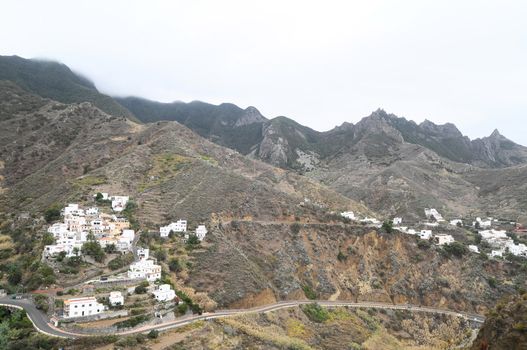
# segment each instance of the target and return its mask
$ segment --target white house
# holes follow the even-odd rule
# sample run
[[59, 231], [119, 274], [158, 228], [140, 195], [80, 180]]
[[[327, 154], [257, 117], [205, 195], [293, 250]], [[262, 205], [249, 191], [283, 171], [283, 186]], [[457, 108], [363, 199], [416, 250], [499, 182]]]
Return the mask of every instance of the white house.
[[398, 225], [402, 224], [402, 218], [400, 217], [395, 217], [395, 219], [394, 217], [392, 221], [393, 225], [399, 226]]
[[178, 220], [177, 222], [173, 222], [166, 226], [164, 226], [160, 227], [160, 236], [163, 237], [168, 237], [171, 231], [176, 232], [183, 232], [187, 231], [187, 221], [185, 220]]
[[434, 219], [436, 220], [434, 221], [441, 222], [445, 221], [441, 214], [435, 209], [433, 208], [425, 208], [425, 214], [428, 219]]
[[128, 278], [134, 279], [139, 278], [146, 278], [149, 282], [153, 282], [161, 278], [161, 266], [154, 263], [153, 259], [149, 259], [145, 260], [140, 260], [131, 264], [128, 271]]
[[111, 291], [109, 297], [109, 301], [110, 305], [115, 306], [120, 305], [124, 305], [124, 298], [121, 292], [119, 291]]
[[198, 225], [198, 227], [196, 229], [195, 233], [197, 237], [200, 241], [203, 241], [208, 231], [207, 230], [205, 226], [206, 225]]
[[468, 247], [469, 251], [474, 252], [472, 253], [477, 253], [479, 254], [480, 252], [478, 246], [474, 245], [469, 245]]
[[68, 232], [68, 225], [65, 223], [55, 223], [48, 228], [47, 232], [51, 233], [54, 237], [58, 237], [60, 235], [64, 234]]
[[154, 291], [153, 294], [156, 300], [161, 302], [164, 301], [170, 301], [174, 299], [176, 295], [174, 290], [173, 290], [169, 284], [164, 284], [159, 286], [159, 288]]
[[475, 222], [473, 222], [473, 226], [476, 227], [476, 224], [478, 224], [480, 228], [490, 228], [492, 225], [492, 218], [488, 218], [484, 220], [483, 220], [479, 217], [477, 217]]
[[463, 225], [463, 221], [460, 219], [455, 219], [450, 221], [450, 225], [454, 226]]
[[512, 240], [506, 244], [506, 248], [508, 249], [511, 254], [518, 256], [522, 256], [527, 257], [527, 247], [526, 245], [522, 243], [518, 244], [514, 244], [514, 242]]
[[418, 235], [419, 235], [420, 238], [423, 239], [427, 240], [431, 238], [432, 234], [432, 231], [430, 230], [421, 230]]
[[133, 241], [135, 237], [135, 231], [130, 229], [125, 229], [123, 230], [122, 231], [121, 238], [126, 240], [131, 244]]
[[93, 315], [101, 313], [104, 309], [104, 304], [98, 303], [95, 297], [85, 297], [79, 298], [68, 299], [64, 301], [64, 318], [79, 317]]
[[141, 260], [145, 260], [149, 258], [149, 249], [147, 248], [142, 248], [138, 247], [136, 253], [140, 261]]
[[113, 211], [118, 212], [120, 212], [124, 210], [129, 200], [129, 197], [127, 196], [112, 196], [112, 207]]
[[99, 213], [99, 208], [95, 207], [91, 207], [87, 209], [86, 210], [86, 215], [94, 217], [98, 217]]
[[342, 216], [346, 218], [351, 220], [355, 220], [355, 216], [353, 211], [345, 211], [347, 212], [342, 212], [341, 215]]
[[78, 204], [69, 204], [69, 205], [65, 207], [62, 211], [62, 214], [65, 216], [69, 215], [76, 216], [84, 216], [85, 214], [83, 209], [80, 209]]
[[366, 217], [360, 220], [360, 222], [375, 224], [380, 224], [380, 221], [378, 220], [379, 219]]
[[503, 252], [500, 250], [492, 250], [491, 253], [491, 257], [503, 257]]
[[454, 242], [455, 241], [453, 237], [451, 235], [445, 234], [438, 234], [434, 236], [434, 238], [436, 241], [438, 245], [450, 244]]

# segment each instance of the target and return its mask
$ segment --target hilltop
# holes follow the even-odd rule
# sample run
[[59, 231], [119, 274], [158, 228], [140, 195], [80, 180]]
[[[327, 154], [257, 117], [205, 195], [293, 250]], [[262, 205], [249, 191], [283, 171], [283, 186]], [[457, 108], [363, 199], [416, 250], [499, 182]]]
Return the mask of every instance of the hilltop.
[[92, 82], [79, 74], [72, 71], [65, 65], [54, 61], [46, 60], [32, 60], [26, 59], [16, 56], [0, 56], [0, 80], [7, 80], [13, 82], [22, 88], [28, 91], [45, 98], [49, 98], [64, 103], [70, 103], [91, 102], [99, 108], [109, 114], [117, 116], [125, 116], [133, 120], [138, 121], [129, 111], [118, 103], [110, 96], [100, 93]]

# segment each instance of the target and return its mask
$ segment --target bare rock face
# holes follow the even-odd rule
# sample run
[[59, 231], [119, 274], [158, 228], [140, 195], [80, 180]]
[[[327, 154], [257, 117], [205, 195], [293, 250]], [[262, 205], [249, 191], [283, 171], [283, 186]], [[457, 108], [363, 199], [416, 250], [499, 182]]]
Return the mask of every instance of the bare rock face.
[[244, 111], [243, 115], [235, 122], [234, 126], [237, 127], [248, 125], [255, 123], [263, 123], [267, 121], [267, 119], [261, 115], [261, 113], [255, 107], [251, 106], [248, 106]]
[[279, 135], [277, 131], [274, 129], [274, 125], [270, 124], [267, 128], [264, 129], [264, 136], [262, 141], [261, 141], [257, 157], [273, 165], [278, 166], [283, 166], [287, 165], [288, 161], [288, 156], [289, 146], [287, 140]]
[[499, 133], [500, 132], [496, 129], [490, 136], [472, 141], [473, 151], [476, 163], [480, 165], [485, 163], [493, 165], [493, 167], [505, 167], [527, 162], [527, 148], [516, 144]]

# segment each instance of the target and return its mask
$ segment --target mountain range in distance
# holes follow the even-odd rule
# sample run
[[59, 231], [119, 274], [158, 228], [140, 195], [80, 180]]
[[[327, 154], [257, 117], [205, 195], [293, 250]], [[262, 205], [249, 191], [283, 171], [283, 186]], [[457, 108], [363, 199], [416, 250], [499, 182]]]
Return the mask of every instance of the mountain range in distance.
[[113, 97], [100, 93], [89, 80], [73, 72], [65, 65], [54, 62], [24, 59], [16, 56], [1, 56], [0, 61], [0, 80], [8, 80], [37, 95], [64, 103], [89, 102], [108, 114], [146, 123], [165, 121], [177, 121], [208, 140], [269, 164], [304, 175], [386, 216], [401, 215], [416, 218], [423, 215], [422, 207], [436, 207], [447, 215], [460, 216], [476, 213], [482, 215], [488, 212], [504, 217], [521, 220], [527, 208], [527, 201], [520, 194], [527, 181], [527, 148], [511, 141], [496, 130], [488, 137], [472, 140], [465, 136], [452, 124], [437, 125], [427, 120], [419, 124], [396, 116], [379, 109], [355, 124], [345, 123], [326, 132], [319, 132], [286, 117], [266, 118], [254, 106], [243, 109], [233, 104], [226, 103], [215, 105], [197, 101], [186, 103], [182, 102], [162, 103], [135, 97]]

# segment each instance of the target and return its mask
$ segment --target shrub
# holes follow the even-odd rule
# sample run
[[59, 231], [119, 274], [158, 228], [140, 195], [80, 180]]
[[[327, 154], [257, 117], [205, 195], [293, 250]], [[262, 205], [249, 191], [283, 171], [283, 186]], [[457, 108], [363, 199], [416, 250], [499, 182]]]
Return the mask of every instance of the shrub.
[[384, 221], [382, 225], [382, 229], [387, 233], [392, 233], [394, 231], [393, 228], [393, 223], [390, 221]]
[[181, 272], [182, 270], [182, 266], [178, 258], [172, 258], [169, 262], [168, 266], [169, 266], [170, 271], [175, 272]]
[[148, 282], [144, 281], [145, 282], [141, 282], [141, 284], [137, 286], [136, 286], [134, 290], [136, 294], [145, 294], [147, 291], [147, 287], [149, 286]]
[[339, 252], [337, 256], [337, 259], [341, 262], [345, 261], [347, 258], [345, 254], [340, 251]]
[[487, 280], [490, 287], [495, 288], [498, 286], [498, 281], [493, 277], [489, 277], [488, 280]]
[[445, 244], [442, 249], [442, 251], [445, 255], [449, 256], [453, 255], [459, 258], [466, 254], [468, 250], [467, 249], [464, 245], [458, 242], [454, 242], [450, 244]]
[[303, 285], [302, 288], [304, 292], [305, 295], [308, 299], [315, 300], [319, 297], [318, 296], [315, 290], [314, 290], [308, 285]]
[[329, 319], [329, 314], [327, 310], [316, 303], [312, 303], [312, 304], [303, 305], [302, 310], [311, 321], [315, 322], [320, 323], [324, 322]]
[[154, 339], [158, 338], [159, 334], [160, 333], [156, 330], [152, 330], [147, 334], [148, 338], [153, 339]]
[[177, 307], [177, 312], [182, 315], [186, 314], [188, 310], [188, 304], [186, 303], [180, 303]]
[[296, 222], [292, 224], [291, 223], [290, 228], [291, 232], [296, 235], [297, 234], [300, 232], [301, 225], [298, 223]]
[[118, 322], [114, 324], [118, 329], [123, 328], [131, 328], [149, 320], [151, 316], [145, 315], [140, 315], [138, 316], [132, 317], [124, 321]]

